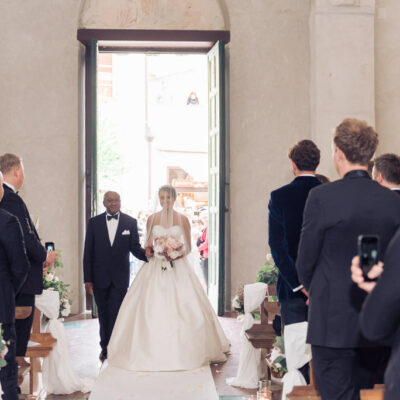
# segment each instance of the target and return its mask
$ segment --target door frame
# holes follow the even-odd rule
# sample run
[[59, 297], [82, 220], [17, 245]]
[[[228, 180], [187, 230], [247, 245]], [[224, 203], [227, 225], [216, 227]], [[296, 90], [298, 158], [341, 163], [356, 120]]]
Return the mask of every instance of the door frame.
[[[77, 39], [86, 46], [85, 65], [85, 141], [85, 223], [85, 227], [95, 211], [94, 205], [96, 200], [95, 187], [96, 171], [94, 167], [93, 150], [96, 145], [96, 119], [92, 117], [96, 112], [96, 102], [92, 100], [96, 93], [93, 89], [93, 82], [96, 78], [96, 73], [92, 65], [94, 46], [100, 51], [119, 52], [180, 53], [207, 53], [219, 41], [226, 45], [230, 40], [230, 31], [220, 30], [216, 31], [196, 30], [152, 30], [118, 29], [78, 29], [77, 34]], [[224, 202], [228, 183], [226, 177], [226, 164], [222, 168], [223, 175], [220, 179], [219, 191], [223, 194]], [[222, 246], [225, 250], [229, 238], [227, 237], [226, 224], [224, 223], [220, 228], [219, 237], [223, 236]], [[226, 128], [227, 124], [224, 123], [225, 132], [221, 149], [223, 153], [223, 159], [230, 159], [226, 156], [228, 135]], [[222, 257], [222, 269], [224, 276], [224, 286], [226, 286], [227, 271], [226, 266], [226, 258]], [[225, 305], [225, 287], [221, 287], [220, 295]], [[222, 314], [225, 307], [219, 308], [219, 314]], [[225, 118], [228, 110], [224, 110]], [[224, 104], [230, 104], [225, 99]]]

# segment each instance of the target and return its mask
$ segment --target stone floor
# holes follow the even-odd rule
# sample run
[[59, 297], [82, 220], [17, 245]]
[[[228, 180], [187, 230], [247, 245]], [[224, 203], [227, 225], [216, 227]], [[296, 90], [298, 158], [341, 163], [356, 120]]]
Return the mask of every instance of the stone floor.
[[[95, 378], [98, 374], [101, 365], [98, 359], [98, 355], [100, 351], [98, 343], [98, 319], [92, 319], [87, 313], [82, 315], [74, 316], [67, 319], [65, 326], [70, 346], [71, 360], [77, 373], [81, 377], [86, 377]], [[225, 316], [227, 317], [220, 317], [220, 321], [225, 332], [231, 343], [231, 353], [226, 363], [212, 364], [211, 367], [217, 390], [221, 400], [242, 400], [247, 399], [252, 395], [256, 394], [255, 390], [242, 389], [230, 386], [226, 384], [226, 378], [235, 376], [238, 369], [240, 348], [240, 335], [241, 323], [237, 321], [235, 317]], [[66, 399], [83, 400], [88, 398], [88, 394], [75, 393], [70, 395], [60, 395], [44, 394], [35, 396], [23, 395], [20, 399], [55, 400]], [[23, 392], [27, 393], [28, 382], [24, 382], [22, 386]]]

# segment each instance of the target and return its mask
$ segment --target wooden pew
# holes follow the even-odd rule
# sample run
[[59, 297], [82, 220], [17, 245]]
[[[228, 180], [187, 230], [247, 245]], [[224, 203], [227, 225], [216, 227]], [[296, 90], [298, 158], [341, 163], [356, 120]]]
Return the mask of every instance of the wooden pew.
[[[262, 377], [268, 376], [270, 380], [270, 375], [267, 364], [265, 360], [266, 356], [272, 349], [276, 336], [276, 334], [269, 320], [273, 314], [280, 314], [279, 302], [269, 302], [267, 296], [260, 306], [261, 323], [256, 323], [249, 329], [245, 333], [246, 338], [252, 343], [253, 347], [261, 349], [262, 371]], [[268, 287], [269, 296], [276, 295], [276, 286], [269, 287]]]
[[320, 400], [322, 399], [319, 393], [318, 389], [316, 385], [315, 378], [312, 361], [308, 364], [310, 365], [309, 373], [310, 377], [310, 385], [302, 386], [294, 386], [292, 392], [287, 395], [287, 400]]
[[360, 391], [360, 396], [361, 400], [384, 400], [385, 388], [386, 387], [382, 384], [376, 384], [373, 389], [364, 389]]
[[41, 366], [39, 358], [43, 358], [48, 356], [53, 348], [53, 347], [57, 341], [56, 339], [52, 337], [50, 333], [40, 333], [41, 317], [41, 312], [35, 307], [34, 312], [32, 331], [30, 337], [30, 341], [32, 343], [28, 345], [27, 351], [25, 356], [30, 358], [30, 389], [29, 387], [30, 395], [37, 391], [38, 385], [38, 375], [41, 370]]

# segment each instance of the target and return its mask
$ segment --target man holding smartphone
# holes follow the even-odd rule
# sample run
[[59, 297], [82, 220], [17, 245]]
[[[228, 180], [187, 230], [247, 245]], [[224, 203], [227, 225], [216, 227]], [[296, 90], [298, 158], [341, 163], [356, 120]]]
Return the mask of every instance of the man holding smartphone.
[[[41, 294], [43, 289], [43, 270], [48, 268], [53, 265], [57, 257], [57, 252], [47, 252], [41, 243], [37, 232], [30, 217], [28, 210], [22, 198], [19, 196], [17, 191], [22, 187], [24, 180], [24, 169], [21, 158], [13, 154], [6, 153], [0, 157], [0, 169], [3, 173], [4, 179], [3, 187], [4, 191], [4, 196], [2, 202], [0, 202], [0, 207], [17, 217], [22, 228], [26, 251], [30, 265], [30, 270], [26, 280], [16, 298], [16, 306], [29, 306], [34, 307], [35, 299], [35, 294]], [[17, 320], [15, 325], [17, 338], [16, 345], [16, 353], [17, 357], [23, 357], [25, 356], [33, 321], [33, 311], [30, 316], [25, 319]]]
[[300, 282], [310, 294], [308, 341], [312, 346], [313, 363], [318, 387], [324, 400], [359, 400], [359, 389], [372, 387], [374, 375], [381, 356], [373, 347], [379, 345], [369, 342], [361, 333], [359, 323], [359, 314], [366, 295], [351, 280], [348, 266], [357, 250], [358, 235], [371, 234], [379, 236], [382, 257], [384, 255], [389, 241], [400, 225], [400, 203], [397, 195], [371, 180], [367, 170], [368, 163], [375, 152], [378, 144], [378, 136], [374, 129], [365, 122], [354, 119], [346, 119], [336, 128], [333, 141], [333, 160], [341, 180], [319, 186], [311, 190], [306, 204], [296, 266]]

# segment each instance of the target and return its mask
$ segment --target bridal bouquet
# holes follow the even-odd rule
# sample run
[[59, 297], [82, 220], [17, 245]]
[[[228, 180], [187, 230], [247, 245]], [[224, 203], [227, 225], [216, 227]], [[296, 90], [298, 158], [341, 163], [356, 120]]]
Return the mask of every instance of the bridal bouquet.
[[[171, 268], [174, 268], [173, 261], [183, 256], [184, 252], [183, 251], [183, 243], [179, 241], [179, 240], [172, 236], [162, 236], [155, 239], [154, 244], [154, 254], [156, 258], [169, 262]], [[167, 268], [167, 267], [163, 262], [161, 267], [164, 272]]]

